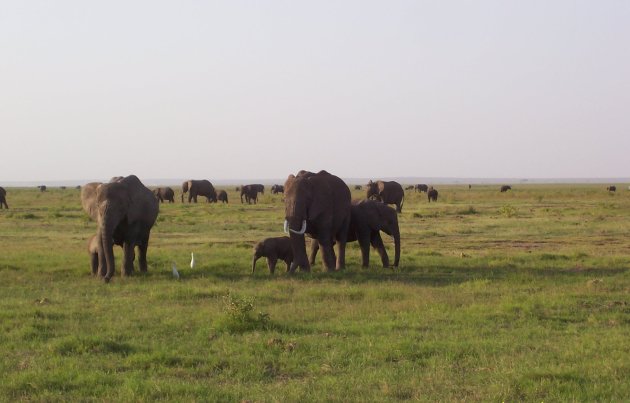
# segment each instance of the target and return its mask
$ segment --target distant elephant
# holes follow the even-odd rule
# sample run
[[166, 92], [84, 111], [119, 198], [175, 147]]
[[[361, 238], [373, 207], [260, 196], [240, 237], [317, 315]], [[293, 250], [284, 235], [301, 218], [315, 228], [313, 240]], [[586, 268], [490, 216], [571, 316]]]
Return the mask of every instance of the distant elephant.
[[[349, 188], [340, 178], [325, 171], [314, 173], [306, 171], [300, 171], [296, 176], [290, 175], [284, 184], [285, 192], [285, 232], [289, 233], [291, 241], [294, 259], [289, 270], [293, 273], [298, 267], [309, 272], [310, 266], [306, 253], [304, 235], [307, 234], [318, 241], [323, 251], [323, 262], [326, 270], [331, 271], [335, 269], [340, 270], [345, 267], [345, 250], [351, 215], [351, 197]], [[332, 246], [336, 240], [338, 253], [336, 257]]]
[[356, 190], [362, 190], [362, 186], [360, 185], [355, 185], [354, 188]]
[[150, 231], [156, 220], [159, 210], [159, 203], [150, 189], [146, 188], [136, 176], [130, 175], [116, 182], [110, 183], [89, 183], [82, 188], [81, 196], [82, 206], [91, 218], [98, 222], [97, 240], [98, 266], [98, 274], [108, 283], [115, 271], [115, 263], [113, 251], [113, 244], [123, 245], [123, 267], [121, 271], [123, 276], [132, 274], [135, 255], [134, 249], [137, 245], [139, 252], [139, 267], [142, 272], [147, 272], [147, 262], [146, 257], [149, 240]]
[[425, 192], [425, 194], [428, 190], [428, 186], [425, 184], [418, 184], [416, 185], [415, 186], [415, 191], [418, 192]]
[[238, 187], [235, 187], [235, 191], [238, 191], [236, 192], [240, 191], [240, 186], [236, 186]]
[[616, 186], [612, 185], [613, 186], [608, 186], [607, 189], [607, 191], [612, 192], [616, 192]]
[[190, 180], [182, 183], [182, 192], [181, 199], [183, 204], [184, 200], [184, 195], [189, 192], [188, 199], [188, 203], [194, 200], [195, 203], [197, 203], [197, 196], [205, 196], [208, 202], [217, 202], [217, 197], [216, 190], [210, 181], [203, 179], [205, 180]]
[[43, 192], [47, 191], [47, 186], [45, 185], [40, 185], [36, 187], [41, 191], [39, 192]]
[[507, 192], [507, 191], [512, 189], [511, 186], [507, 185], [503, 185], [502, 187], [501, 185], [500, 192]]
[[405, 187], [405, 190], [413, 190], [415, 187], [412, 185], [408, 185], [410, 186]]
[[[392, 267], [398, 267], [400, 256], [400, 232], [398, 223], [397, 212], [392, 208], [380, 202], [372, 200], [352, 201], [351, 212], [351, 218], [347, 242], [352, 242], [358, 240], [362, 253], [362, 266], [365, 268], [369, 267], [369, 260], [370, 244], [375, 248], [381, 257], [383, 268], [390, 268], [389, 259], [380, 234], [380, 230], [394, 238], [395, 248], [395, 259]], [[312, 265], [314, 261], [319, 247], [317, 240], [311, 241], [311, 252], [310, 261]]]
[[373, 198], [386, 204], [395, 204], [397, 213], [401, 213], [404, 201], [404, 191], [401, 185], [394, 181], [379, 181], [375, 182], [371, 181], [367, 185], [367, 199]]
[[80, 190], [81, 188], [80, 184], [79, 186], [78, 184], [75, 188], [76, 190]]
[[436, 202], [438, 198], [438, 191], [432, 187], [431, 186], [428, 190], [427, 194], [428, 200], [429, 202], [433, 201]]
[[222, 202], [223, 203], [228, 203], [228, 195], [226, 191], [224, 190], [219, 190], [217, 193], [217, 200]]
[[61, 191], [62, 190], [65, 190], [66, 188], [66, 186], [60, 186]]
[[168, 187], [160, 187], [155, 189], [154, 188], [153, 192], [157, 199], [162, 203], [166, 200], [170, 203], [174, 203], [174, 192], [172, 188]]
[[261, 184], [248, 184], [250, 185], [245, 185], [241, 187], [241, 192], [240, 196], [241, 200], [241, 203], [243, 203], [243, 196], [245, 196], [245, 200], [249, 205], [253, 201], [255, 205], [257, 203], [258, 193], [264, 194], [264, 186]]
[[290, 238], [285, 236], [281, 237], [267, 238], [257, 243], [254, 249], [254, 253], [252, 263], [252, 272], [254, 274], [257, 260], [261, 257], [266, 257], [267, 262], [270, 273], [274, 274], [276, 264], [279, 259], [284, 261], [287, 265], [287, 270], [288, 272], [293, 261], [293, 252]]
[[2, 187], [0, 187], [0, 209], [4, 208], [5, 206], [8, 210], [9, 207], [6, 201], [6, 190]]
[[284, 186], [275, 184], [271, 187], [271, 193], [274, 194], [280, 193], [284, 193]]

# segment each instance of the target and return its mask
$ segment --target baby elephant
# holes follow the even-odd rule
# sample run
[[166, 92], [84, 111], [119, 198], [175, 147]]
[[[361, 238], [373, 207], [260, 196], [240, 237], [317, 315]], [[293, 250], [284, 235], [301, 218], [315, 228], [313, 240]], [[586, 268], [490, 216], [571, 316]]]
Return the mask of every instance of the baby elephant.
[[288, 237], [284, 236], [282, 237], [277, 237], [267, 238], [257, 243], [254, 249], [254, 254], [252, 262], [252, 272], [254, 274], [257, 260], [261, 257], [266, 257], [268, 266], [271, 274], [274, 274], [276, 264], [279, 259], [284, 261], [287, 265], [287, 271], [288, 271], [293, 260], [293, 253], [290, 238]]

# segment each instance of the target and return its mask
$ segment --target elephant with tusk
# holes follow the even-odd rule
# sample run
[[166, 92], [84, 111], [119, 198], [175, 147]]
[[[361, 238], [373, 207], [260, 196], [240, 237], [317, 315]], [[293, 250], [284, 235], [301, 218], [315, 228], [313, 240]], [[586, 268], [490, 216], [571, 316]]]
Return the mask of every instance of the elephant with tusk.
[[[322, 249], [324, 266], [328, 271], [344, 269], [345, 263], [345, 249], [350, 221], [350, 189], [340, 178], [325, 171], [314, 173], [306, 171], [301, 171], [296, 175], [290, 175], [284, 184], [285, 194], [285, 230], [290, 236], [294, 259], [289, 270], [292, 274], [298, 267], [306, 271], [310, 271], [310, 265], [306, 254], [304, 234], [307, 234], [318, 241]], [[339, 250], [336, 256], [333, 247], [335, 241]]]

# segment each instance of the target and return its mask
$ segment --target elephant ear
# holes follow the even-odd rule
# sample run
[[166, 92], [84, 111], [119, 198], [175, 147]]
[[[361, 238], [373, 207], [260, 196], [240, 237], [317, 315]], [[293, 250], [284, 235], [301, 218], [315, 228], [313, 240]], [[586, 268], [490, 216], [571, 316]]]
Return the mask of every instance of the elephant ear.
[[326, 213], [332, 211], [332, 207], [328, 201], [332, 199], [330, 194], [331, 192], [330, 188], [327, 182], [318, 176], [307, 178], [306, 182], [308, 191], [307, 198], [307, 218], [310, 220], [314, 220], [321, 215]]

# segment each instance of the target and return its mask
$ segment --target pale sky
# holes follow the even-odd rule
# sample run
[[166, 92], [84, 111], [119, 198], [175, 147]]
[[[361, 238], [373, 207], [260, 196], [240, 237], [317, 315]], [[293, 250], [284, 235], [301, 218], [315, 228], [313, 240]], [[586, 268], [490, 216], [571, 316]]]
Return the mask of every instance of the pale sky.
[[302, 169], [328, 171], [342, 177], [391, 177], [395, 176], [543, 178], [556, 177], [615, 177], [630, 176], [630, 2], [624, 0], [458, 1], [99, 1], [0, 1], [0, 181], [11, 181], [103, 178], [134, 173], [141, 178], [283, 178]]

